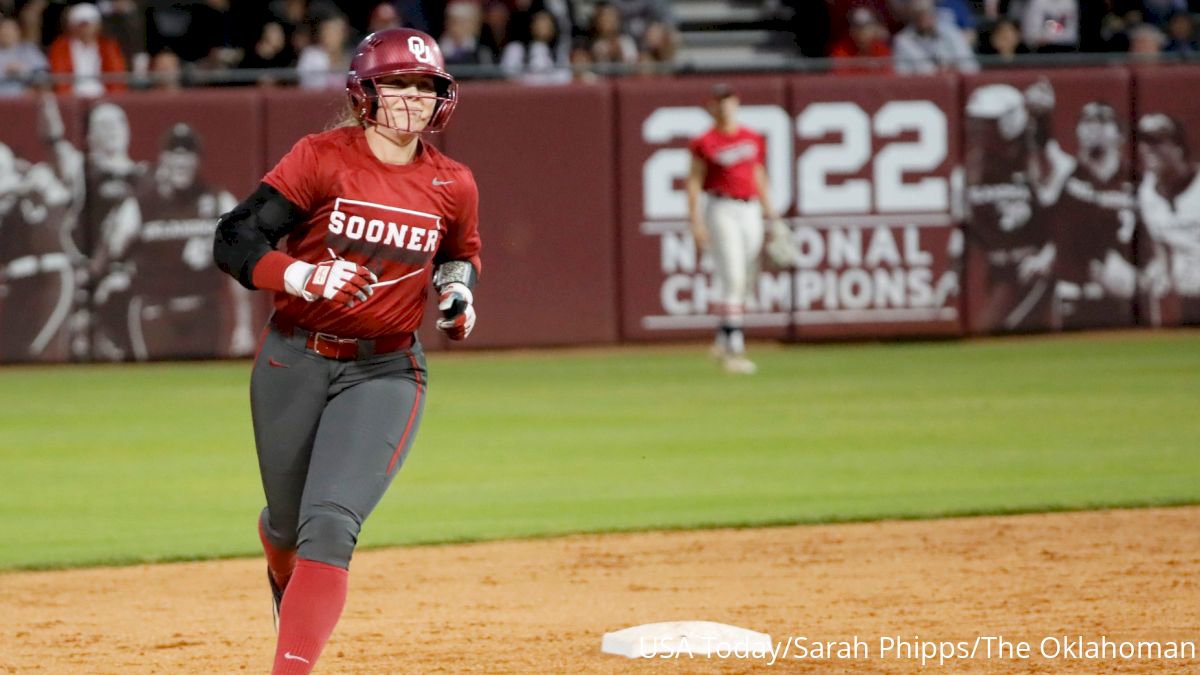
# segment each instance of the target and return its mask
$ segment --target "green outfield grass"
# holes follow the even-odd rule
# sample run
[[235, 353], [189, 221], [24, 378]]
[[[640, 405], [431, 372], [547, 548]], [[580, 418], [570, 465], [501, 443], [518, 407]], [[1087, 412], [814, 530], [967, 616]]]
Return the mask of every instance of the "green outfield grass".
[[[363, 546], [538, 536], [574, 532], [918, 517], [1200, 502], [1200, 332], [1178, 332], [938, 343], [759, 347], [760, 374], [739, 379], [718, 373], [700, 348], [430, 356], [432, 382], [424, 425], [408, 464], [364, 531]], [[251, 555], [259, 550], [253, 523], [262, 501], [249, 423], [247, 362], [102, 367], [0, 368], [0, 569]]]

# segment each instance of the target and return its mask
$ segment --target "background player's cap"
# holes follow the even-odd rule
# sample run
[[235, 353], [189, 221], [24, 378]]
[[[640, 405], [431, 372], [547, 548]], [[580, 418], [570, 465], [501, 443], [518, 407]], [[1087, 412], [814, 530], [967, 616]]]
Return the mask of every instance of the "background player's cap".
[[875, 14], [870, 8], [863, 6], [858, 6], [851, 9], [847, 18], [848, 22], [851, 27], [860, 27], [876, 25], [879, 21]]
[[95, 24], [101, 23], [101, 13], [98, 7], [94, 4], [85, 2], [72, 6], [68, 12], [67, 17], [68, 26], [72, 26], [90, 23]]
[[737, 97], [738, 93], [732, 86], [727, 83], [718, 83], [711, 88], [710, 95], [710, 100], [715, 101], [719, 101], [728, 97]]
[[162, 149], [166, 151], [175, 151], [182, 150], [195, 153], [198, 153], [200, 149], [199, 139], [196, 133], [188, 124], [180, 122], [175, 124], [170, 127], [164, 136], [162, 142]]

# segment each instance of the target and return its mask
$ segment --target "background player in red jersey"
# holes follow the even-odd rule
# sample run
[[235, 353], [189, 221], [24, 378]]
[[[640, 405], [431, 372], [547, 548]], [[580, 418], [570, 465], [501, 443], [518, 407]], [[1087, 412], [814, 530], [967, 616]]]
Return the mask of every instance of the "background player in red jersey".
[[[351, 62], [347, 88], [351, 108], [346, 125], [301, 139], [265, 178], [256, 192], [220, 220], [213, 252], [219, 267], [247, 286], [275, 292], [275, 312], [256, 360], [251, 385], [252, 417], [266, 504], [258, 523], [279, 624], [274, 673], [309, 673], [339, 618], [346, 598], [349, 563], [362, 523], [380, 499], [411, 448], [422, 414], [427, 377], [423, 352], [416, 337], [431, 280], [440, 293], [438, 327], [454, 340], [468, 337], [476, 320], [471, 289], [479, 271], [478, 196], [472, 172], [422, 141], [420, 134], [444, 128], [457, 104], [457, 83], [446, 73], [440, 48], [429, 35], [410, 29], [386, 29], [364, 38]], [[273, 248], [287, 234], [286, 251]]]
[[[743, 318], [746, 305], [758, 275], [758, 263], [764, 240], [764, 217], [778, 223], [769, 195], [769, 185], [764, 167], [765, 142], [762, 136], [738, 123], [739, 98], [728, 85], [716, 85], [709, 101], [709, 111], [714, 117], [714, 127], [690, 142], [689, 149], [693, 156], [687, 182], [689, 216], [693, 236], [700, 249], [710, 249], [721, 296], [715, 307], [719, 322], [713, 351], [728, 373], [753, 374], [757, 366], [745, 357]], [[701, 191], [706, 195], [705, 209], [701, 210]]]

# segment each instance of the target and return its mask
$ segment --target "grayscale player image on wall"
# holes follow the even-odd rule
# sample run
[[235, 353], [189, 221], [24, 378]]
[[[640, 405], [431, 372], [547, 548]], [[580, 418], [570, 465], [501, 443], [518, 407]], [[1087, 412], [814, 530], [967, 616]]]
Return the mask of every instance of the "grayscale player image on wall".
[[[238, 130], [203, 134], [195, 115], [164, 118], [162, 108], [145, 110], [127, 101], [117, 100], [95, 104], [88, 116], [88, 222], [93, 241], [93, 356], [98, 360], [147, 360], [249, 355], [254, 350], [257, 332], [263, 324], [265, 304], [216, 271], [212, 258], [212, 239], [218, 217], [237, 204], [231, 190], [245, 187], [240, 176], [228, 174], [227, 163], [206, 171], [212, 163], [214, 142]], [[247, 131], [246, 146], [254, 145]]]

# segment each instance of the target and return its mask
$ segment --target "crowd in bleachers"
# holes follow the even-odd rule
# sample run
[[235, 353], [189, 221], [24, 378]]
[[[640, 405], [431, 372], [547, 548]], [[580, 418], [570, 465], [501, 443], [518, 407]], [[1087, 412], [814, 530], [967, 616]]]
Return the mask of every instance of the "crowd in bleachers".
[[341, 88], [354, 44], [367, 34], [391, 26], [414, 27], [437, 37], [450, 66], [491, 66], [510, 76], [545, 81], [564, 81], [585, 76], [603, 64], [637, 65], [671, 61], [679, 41], [667, 0], [614, 0], [586, 3], [586, 17], [573, 0], [373, 0], [95, 0], [89, 3], [60, 0], [0, 0], [0, 95], [19, 93], [52, 75], [56, 89], [88, 96], [129, 88], [169, 88], [212, 82], [258, 84], [275, 84], [294, 67], [301, 88]]
[[[268, 84], [296, 82], [306, 88], [341, 88], [353, 46], [366, 34], [390, 26], [410, 26], [436, 35], [450, 68], [478, 66], [531, 82], [556, 82], [592, 78], [610, 64], [637, 72], [656, 72], [661, 64], [673, 64], [681, 44], [680, 28], [669, 0], [169, 0], [0, 0], [0, 95], [17, 95], [52, 76], [55, 89], [87, 96], [128, 88], [172, 88], [203, 83]], [[1200, 0], [774, 0], [789, 13], [799, 55], [834, 58], [835, 70], [850, 72], [887, 68], [903, 73], [978, 69], [980, 54], [986, 63], [1003, 62], [1024, 53], [1128, 52], [1148, 57], [1164, 53], [1200, 53], [1193, 12], [1200, 11]]]
[[[977, 70], [981, 61], [1001, 64], [1023, 54], [1127, 52], [1145, 60], [1164, 54], [1192, 55], [1200, 53], [1194, 12], [1200, 11], [1200, 0], [830, 0], [816, 3], [797, 0], [794, 21], [800, 26], [823, 25], [829, 30], [796, 30], [800, 49], [805, 55], [827, 55], [835, 59], [835, 70], [850, 71], [887, 68], [903, 73], [923, 73], [944, 69]], [[870, 67], [861, 57], [872, 57]]]

